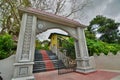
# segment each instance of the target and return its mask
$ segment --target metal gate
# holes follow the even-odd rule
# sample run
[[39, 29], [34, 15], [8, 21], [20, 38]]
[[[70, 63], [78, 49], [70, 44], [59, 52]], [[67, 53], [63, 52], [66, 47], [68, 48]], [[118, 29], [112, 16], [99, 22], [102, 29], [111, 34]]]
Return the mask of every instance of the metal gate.
[[59, 52], [58, 55], [58, 67], [59, 65], [58, 69], [58, 73], [59, 75], [62, 74], [73, 72], [75, 71], [76, 66], [76, 62], [77, 61], [73, 60], [67, 56], [66, 57], [65, 53], [63, 53]]

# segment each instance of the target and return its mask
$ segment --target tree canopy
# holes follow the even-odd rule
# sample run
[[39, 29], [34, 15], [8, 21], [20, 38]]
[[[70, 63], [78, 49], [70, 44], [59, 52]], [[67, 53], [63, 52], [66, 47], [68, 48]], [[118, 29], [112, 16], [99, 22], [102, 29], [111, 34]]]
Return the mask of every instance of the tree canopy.
[[5, 35], [0, 35], [0, 59], [3, 59], [13, 54], [14, 52], [15, 45], [11, 35], [7, 34], [3, 34]]
[[108, 55], [109, 52], [112, 52], [114, 55], [117, 54], [117, 53], [120, 49], [120, 45], [118, 44], [111, 44], [104, 42], [100, 40], [95, 40], [87, 38], [87, 43], [89, 55], [91, 56], [95, 54], [98, 55], [100, 55], [100, 53], [105, 53], [103, 54]]
[[96, 16], [93, 20], [90, 21], [90, 25], [88, 27], [88, 31], [91, 31], [89, 32], [96, 35], [99, 34], [102, 35], [98, 38], [104, 42], [111, 43], [120, 43], [120, 30], [118, 28], [120, 25], [120, 23], [115, 22], [113, 19], [108, 18], [101, 15]]
[[18, 36], [19, 32], [20, 24], [20, 19], [17, 7], [21, 5], [22, 6], [27, 7], [25, 6], [30, 6], [29, 0], [19, 0], [21, 1], [13, 0], [0, 0], [0, 20], [1, 26], [0, 27], [2, 30], [0, 32], [2, 34], [7, 33], [11, 35], [14, 35]]

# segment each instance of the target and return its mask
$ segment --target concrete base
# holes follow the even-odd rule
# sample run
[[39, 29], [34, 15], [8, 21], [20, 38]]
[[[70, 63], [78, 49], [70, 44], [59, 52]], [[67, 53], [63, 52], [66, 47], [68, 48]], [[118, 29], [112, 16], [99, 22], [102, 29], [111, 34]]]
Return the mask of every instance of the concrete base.
[[13, 80], [35, 80], [34, 76], [28, 76], [30, 77], [26, 77], [16, 78], [11, 79]]
[[111, 79], [112, 80], [120, 80], [120, 76], [118, 76]]
[[82, 68], [78, 67], [80, 68], [76, 68], [76, 72], [83, 73], [83, 74], [87, 74], [93, 72], [97, 71], [96, 70], [96, 69], [90, 67], [86, 68]]

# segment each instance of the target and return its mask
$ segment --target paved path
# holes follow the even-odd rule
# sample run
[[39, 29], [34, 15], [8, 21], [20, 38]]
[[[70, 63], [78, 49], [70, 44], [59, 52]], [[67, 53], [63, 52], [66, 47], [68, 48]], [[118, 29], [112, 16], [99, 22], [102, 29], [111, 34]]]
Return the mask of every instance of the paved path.
[[43, 72], [34, 74], [36, 80], [111, 80], [111, 79], [116, 77], [119, 76], [120, 76], [120, 73], [105, 71], [97, 71], [93, 73], [88, 74], [84, 75], [86, 74], [82, 74], [74, 72], [60, 75], [59, 76], [57, 72], [59, 72], [57, 70], [55, 71]]

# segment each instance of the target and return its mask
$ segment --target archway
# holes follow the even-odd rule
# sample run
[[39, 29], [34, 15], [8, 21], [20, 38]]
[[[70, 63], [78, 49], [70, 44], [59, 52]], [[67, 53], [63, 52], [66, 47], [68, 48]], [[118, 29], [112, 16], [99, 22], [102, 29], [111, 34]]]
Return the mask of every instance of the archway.
[[37, 73], [42, 72], [53, 70], [57, 70], [59, 74], [62, 74], [71, 72], [75, 71], [76, 66], [76, 62], [75, 60], [76, 58], [75, 53], [74, 42], [74, 38], [69, 35], [68, 34], [68, 33], [60, 29], [54, 28], [56, 29], [48, 29], [48, 30], [38, 34], [36, 40], [37, 38], [36, 45], [37, 43], [35, 50], [34, 62], [33, 69], [33, 73]]
[[18, 45], [17, 48], [16, 59], [14, 64], [15, 68], [14, 69], [14, 73], [13, 80], [18, 80], [16, 79], [25, 80], [34, 79], [34, 77], [32, 72], [34, 61], [33, 63], [34, 56], [35, 44], [34, 46], [36, 33], [44, 32], [45, 30], [55, 28], [61, 29], [69, 33], [69, 35], [70, 35], [75, 38], [75, 44], [76, 58], [77, 64], [76, 71], [79, 72], [84, 73], [93, 72], [94, 70], [94, 69], [90, 64], [88, 52], [87, 48], [86, 43], [84, 32], [84, 30], [85, 26], [76, 21], [71, 20], [66, 18], [48, 13], [32, 8], [24, 8], [20, 7], [19, 10], [20, 10], [20, 14], [22, 17], [21, 27], [19, 35]]

